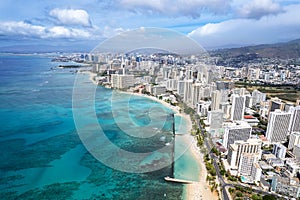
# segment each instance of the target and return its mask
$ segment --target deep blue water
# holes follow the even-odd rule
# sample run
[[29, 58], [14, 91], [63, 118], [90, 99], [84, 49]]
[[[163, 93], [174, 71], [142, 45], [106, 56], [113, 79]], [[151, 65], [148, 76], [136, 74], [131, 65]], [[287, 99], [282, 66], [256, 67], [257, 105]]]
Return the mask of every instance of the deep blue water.
[[[80, 102], [82, 107], [78, 108], [80, 112], [81, 127], [86, 131], [84, 136], [93, 138], [94, 146], [88, 150], [78, 136], [74, 121], [72, 105], [72, 97], [74, 86], [74, 81], [77, 75], [84, 87], [91, 84], [87, 74], [76, 74], [73, 69], [60, 69], [56, 67], [61, 63], [51, 62], [51, 58], [35, 55], [22, 56], [16, 55], [0, 55], [0, 177], [0, 199], [182, 199], [183, 185], [164, 182], [163, 177], [171, 174], [171, 153], [167, 150], [161, 151], [172, 138], [171, 134], [172, 122], [171, 118], [165, 118], [159, 114], [172, 112], [155, 101], [140, 97], [135, 97], [125, 94], [116, 94], [112, 102], [112, 91], [101, 87], [97, 87], [94, 107], [95, 114], [85, 107], [89, 102], [83, 93]], [[141, 169], [148, 170], [162, 163], [167, 165], [161, 169], [144, 173], [128, 173], [123, 171], [133, 170], [135, 163], [139, 163], [137, 170]], [[120, 150], [135, 153], [151, 153], [135, 160], [121, 155]], [[177, 163], [183, 170], [195, 165], [194, 163], [184, 166], [189, 158], [182, 156], [183, 163]], [[99, 126], [103, 129], [103, 135], [99, 134], [96, 124], [91, 121], [96, 117]], [[150, 124], [155, 126], [148, 127], [149, 133], [135, 126], [146, 126]], [[152, 137], [140, 138], [154, 131], [160, 131]], [[103, 162], [96, 159], [90, 152], [100, 155]], [[152, 108], [159, 109], [153, 111], [154, 116], [148, 115]], [[114, 145], [108, 144], [104, 137]], [[115, 148], [116, 146], [120, 151], [116, 153]], [[102, 163], [110, 163], [110, 167]], [[160, 129], [155, 129], [156, 124]], [[151, 117], [157, 120], [151, 121]]]

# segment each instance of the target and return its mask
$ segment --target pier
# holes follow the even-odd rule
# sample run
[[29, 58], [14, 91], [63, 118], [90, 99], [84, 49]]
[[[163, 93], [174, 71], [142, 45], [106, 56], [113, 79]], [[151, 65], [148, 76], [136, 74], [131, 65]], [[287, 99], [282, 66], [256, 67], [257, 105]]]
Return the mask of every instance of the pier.
[[[175, 131], [175, 119], [174, 114], [172, 114], [173, 120], [172, 126], [173, 132], [172, 131], [173, 135], [173, 145], [172, 156], [172, 160], [171, 173], [174, 178], [174, 174], [175, 168], [174, 169], [175, 162], [174, 158], [175, 156], [175, 141], [176, 135], [186, 135], [184, 134], [176, 134]], [[180, 179], [172, 178], [168, 176], [167, 176], [163, 178], [166, 180], [164, 181], [179, 183], [186, 184], [190, 184], [194, 183], [192, 181]]]
[[167, 176], [168, 177], [163, 178], [167, 181], [170, 182], [174, 182], [186, 184], [191, 184], [194, 182], [190, 181], [181, 179], [171, 178]]

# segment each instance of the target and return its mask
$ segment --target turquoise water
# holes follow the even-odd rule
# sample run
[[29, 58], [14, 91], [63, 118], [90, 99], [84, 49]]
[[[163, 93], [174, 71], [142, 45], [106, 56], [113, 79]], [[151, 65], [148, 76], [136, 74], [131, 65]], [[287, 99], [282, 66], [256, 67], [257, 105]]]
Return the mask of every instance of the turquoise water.
[[[165, 182], [163, 178], [171, 174], [171, 148], [164, 148], [168, 142], [172, 142], [171, 127], [173, 119], [164, 114], [173, 112], [157, 102], [141, 97], [135, 97], [125, 94], [114, 95], [114, 104], [111, 103], [112, 91], [101, 87], [97, 87], [95, 98], [94, 113], [89, 110], [87, 104], [89, 99], [82, 95], [81, 120], [80, 125], [84, 125], [84, 130], [96, 141], [92, 149], [86, 147], [80, 139], [75, 125], [72, 106], [72, 98], [74, 82], [77, 74], [71, 69], [59, 69], [55, 67], [62, 63], [52, 63], [50, 58], [43, 56], [32, 56], [0, 55], [0, 118], [0, 199], [182, 199], [183, 185]], [[191, 174], [198, 170], [189, 152], [186, 152], [176, 163], [175, 174], [183, 178], [192, 178]], [[127, 152], [140, 153], [144, 156], [135, 160], [120, 156], [104, 138], [105, 137], [116, 147]], [[104, 164], [106, 161], [122, 169], [144, 168], [150, 172], [144, 173], [128, 173]], [[91, 84], [86, 74], [79, 74], [82, 78], [84, 87]], [[176, 124], [183, 124], [179, 129], [184, 132], [184, 120], [176, 117]], [[95, 152], [101, 155], [104, 162], [98, 160], [89, 152]], [[184, 142], [176, 139], [176, 148], [183, 148]], [[159, 165], [165, 166], [156, 171], [151, 171], [152, 168]], [[102, 135], [97, 132], [97, 126], [101, 127], [103, 131]], [[138, 131], [144, 126], [148, 128], [143, 131]], [[96, 116], [97, 124], [92, 120]], [[135, 166], [136, 161], [139, 165]]]

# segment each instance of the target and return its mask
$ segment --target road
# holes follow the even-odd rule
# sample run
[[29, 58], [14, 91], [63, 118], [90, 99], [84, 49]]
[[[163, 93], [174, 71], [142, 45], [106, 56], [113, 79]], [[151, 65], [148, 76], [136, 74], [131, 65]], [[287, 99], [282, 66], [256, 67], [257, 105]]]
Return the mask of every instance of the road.
[[204, 142], [207, 149], [209, 153], [209, 155], [213, 162], [213, 164], [216, 170], [216, 174], [218, 178], [220, 185], [222, 189], [222, 195], [224, 200], [230, 200], [229, 196], [225, 188], [232, 185], [226, 183], [223, 178], [221, 174], [220, 173], [219, 165], [217, 163], [217, 159], [218, 159], [215, 155], [215, 154], [211, 152], [212, 147], [211, 146], [208, 140], [208, 137], [205, 137], [203, 128], [197, 116], [195, 116], [195, 117], [198, 127], [200, 127], [201, 131], [201, 134], [204, 139]]

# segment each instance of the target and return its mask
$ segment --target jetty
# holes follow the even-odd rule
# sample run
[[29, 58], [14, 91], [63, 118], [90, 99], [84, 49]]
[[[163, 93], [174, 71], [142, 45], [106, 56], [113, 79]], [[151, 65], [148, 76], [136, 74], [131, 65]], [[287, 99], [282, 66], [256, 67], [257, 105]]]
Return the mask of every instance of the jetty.
[[172, 178], [168, 176], [163, 178], [165, 179], [165, 180], [170, 182], [174, 182], [186, 184], [190, 184], [194, 183], [191, 181], [180, 179]]
[[[171, 172], [173, 177], [174, 177], [174, 171], [175, 169], [174, 170], [175, 160], [174, 161], [175, 154], [175, 143], [176, 135], [185, 135], [183, 134], [176, 134], [175, 131], [175, 119], [174, 114], [172, 114], [173, 120], [172, 128], [173, 130], [173, 142], [172, 159]], [[185, 184], [191, 184], [194, 182], [187, 180], [179, 179], [175, 178], [172, 178], [168, 176], [164, 177], [165, 181], [172, 182], [173, 182]]]

